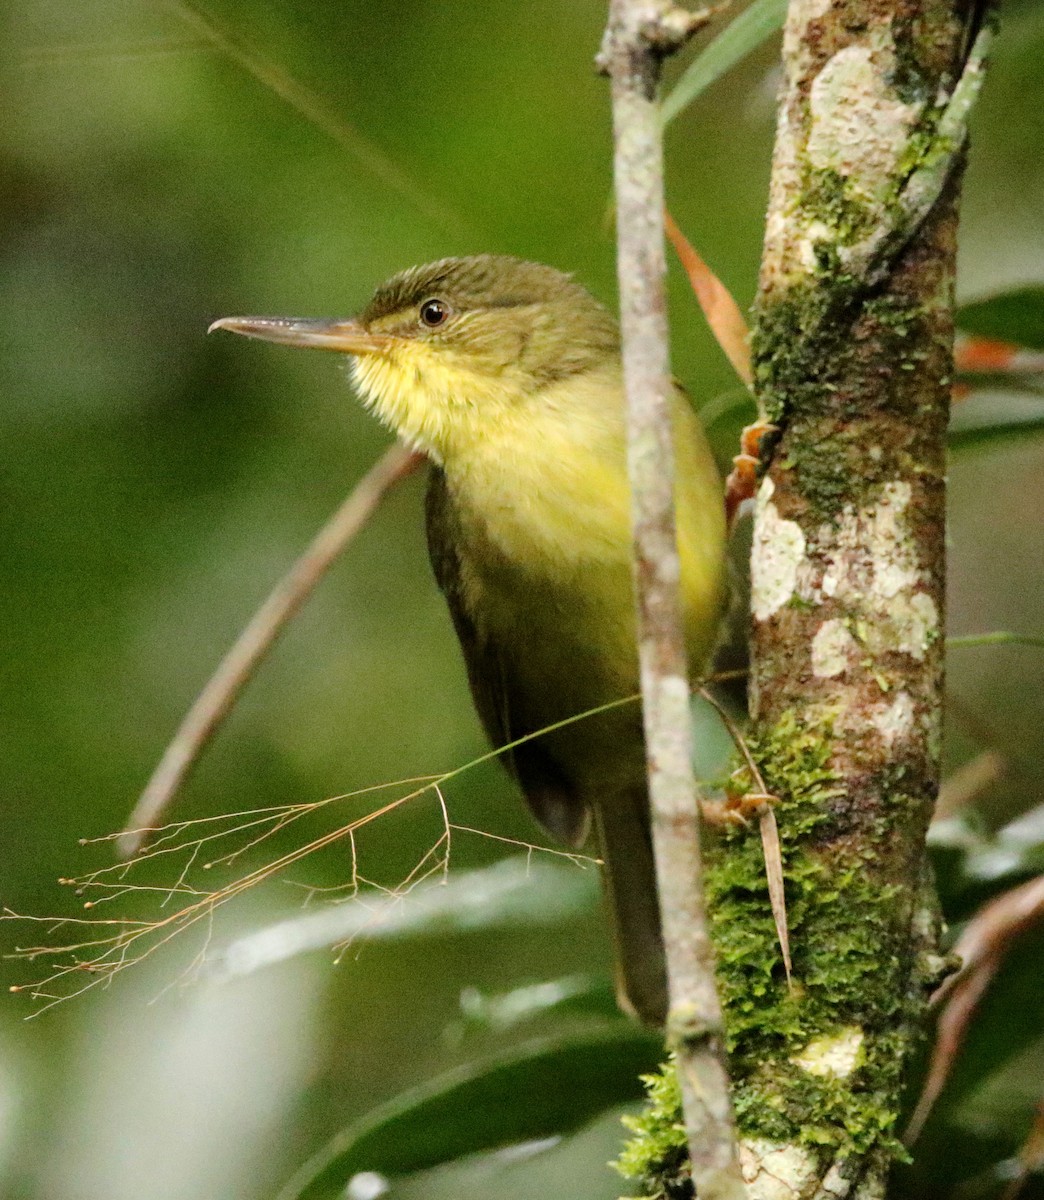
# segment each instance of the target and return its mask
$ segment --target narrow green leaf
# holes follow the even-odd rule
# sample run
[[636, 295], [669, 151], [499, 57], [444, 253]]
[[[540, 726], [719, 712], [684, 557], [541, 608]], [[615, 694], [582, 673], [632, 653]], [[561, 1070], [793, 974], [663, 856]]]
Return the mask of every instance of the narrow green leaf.
[[955, 316], [958, 329], [983, 337], [1005, 341], [1034, 350], [1044, 350], [1044, 283], [1016, 289], [961, 306]]
[[575, 975], [523, 986], [503, 992], [487, 994], [476, 988], [466, 988], [461, 992], [460, 1005], [463, 1020], [455, 1025], [462, 1033], [470, 1029], [501, 1032], [549, 1014], [594, 1015], [603, 1019], [623, 1019], [616, 1002], [614, 989], [609, 978]]
[[1026, 440], [1040, 435], [1044, 430], [1044, 416], [1035, 420], [1012, 422], [1001, 422], [976, 428], [955, 430], [948, 437], [948, 447], [951, 452], [960, 454], [971, 451], [990, 448], [1000, 444]]
[[946, 641], [948, 647], [954, 648], [1000, 645], [1024, 645], [1044, 648], [1044, 636], [1025, 634], [1008, 631], [992, 631], [980, 634], [949, 636]]
[[[948, 856], [955, 885], [954, 894], [973, 886], [983, 900], [1020, 880], [1044, 871], [1044, 804], [1038, 804], [994, 833], [985, 833], [978, 826], [975, 811], [958, 815], [933, 823], [929, 835], [929, 843], [935, 857]], [[988, 885], [984, 893], [981, 885]], [[956, 915], [952, 910], [947, 916]]]
[[788, 0], [754, 0], [751, 4], [734, 18], [698, 55], [679, 78], [671, 92], [664, 99], [661, 106], [662, 121], [665, 126], [718, 79], [771, 35], [783, 27]]
[[951, 453], [959, 453], [990, 447], [997, 444], [1038, 437], [1044, 429], [1044, 398], [1030, 392], [991, 391], [974, 395], [955, 407], [953, 421], [948, 433], [947, 444]]
[[400, 1177], [487, 1150], [564, 1134], [580, 1128], [608, 1109], [641, 1097], [643, 1090], [638, 1076], [653, 1069], [663, 1054], [662, 1040], [642, 1031], [630, 1029], [583, 1039], [547, 1040], [530, 1043], [506, 1058], [462, 1068], [385, 1104], [338, 1136], [296, 1174], [279, 1195], [278, 1200], [335, 1200], [344, 1196], [348, 1181], [366, 1171], [388, 1178]]
[[599, 887], [598, 870], [553, 858], [527, 855], [507, 858], [487, 868], [452, 873], [401, 895], [365, 890], [354, 902], [328, 906], [289, 917], [237, 938], [213, 957], [207, 971], [216, 979], [240, 977], [298, 955], [359, 939], [387, 942], [419, 937], [433, 937], [520, 927], [528, 929], [563, 923], [591, 910], [597, 903]]

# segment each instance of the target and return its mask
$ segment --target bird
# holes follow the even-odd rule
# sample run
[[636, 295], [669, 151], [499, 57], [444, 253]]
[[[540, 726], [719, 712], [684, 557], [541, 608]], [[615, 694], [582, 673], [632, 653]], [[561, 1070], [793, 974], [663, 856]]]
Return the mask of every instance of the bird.
[[[502, 756], [537, 821], [561, 844], [583, 847], [593, 827], [614, 943], [617, 997], [624, 1010], [649, 1025], [662, 1026], [667, 1012], [667, 984], [651, 836], [642, 717], [638, 703], [620, 703], [640, 691], [632, 558], [632, 513], [626, 461], [625, 406], [619, 328], [615, 317], [567, 272], [506, 255], [480, 254], [411, 267], [382, 284], [355, 318], [225, 317], [210, 326], [250, 337], [348, 355], [352, 380], [365, 408], [429, 461], [425, 524], [430, 561], [460, 643], [475, 708], [494, 748], [510, 747]], [[670, 397], [676, 464], [675, 500], [683, 620], [690, 676], [699, 679], [712, 656], [724, 607], [726, 522], [720, 477], [694, 407], [678, 384]]]

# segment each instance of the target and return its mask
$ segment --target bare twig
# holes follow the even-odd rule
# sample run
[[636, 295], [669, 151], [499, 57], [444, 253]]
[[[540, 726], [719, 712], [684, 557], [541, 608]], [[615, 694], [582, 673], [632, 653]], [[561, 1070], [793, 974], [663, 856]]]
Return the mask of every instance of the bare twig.
[[721, 1009], [715, 986], [713, 956], [704, 909], [695, 780], [692, 773], [688, 678], [677, 582], [679, 574], [673, 503], [673, 455], [669, 403], [672, 384], [669, 371], [664, 286], [665, 272], [661, 123], [656, 98], [660, 61], [707, 19], [662, 0], [613, 0], [598, 64], [612, 80], [619, 275], [624, 374], [627, 396], [628, 454], [634, 506], [640, 661], [654, 846], [668, 971], [668, 1035], [676, 1051], [693, 1178], [700, 1200], [735, 1200], [745, 1194], [739, 1168], [724, 1051]]
[[921, 1095], [903, 1140], [909, 1145], [916, 1140], [945, 1085], [978, 1005], [996, 974], [1013, 940], [1044, 918], [1044, 874], [999, 895], [984, 906], [969, 922], [954, 947], [954, 953], [963, 960], [960, 969], [946, 980], [932, 998], [932, 1006], [945, 1005], [940, 1016], [932, 1056]]
[[388, 491], [420, 466], [422, 456], [396, 442], [367, 473], [260, 607], [190, 708], [141, 795], [118, 842], [118, 851], [125, 857], [138, 852], [150, 829], [159, 821], [208, 742], [231, 710], [241, 691], [295, 613], [299, 610], [339, 555], [370, 518]]
[[982, 752], [965, 763], [942, 782], [933, 817], [934, 823], [950, 818], [962, 811], [990, 787], [1002, 779], [1010, 767], [1007, 761], [998, 751], [990, 749]]

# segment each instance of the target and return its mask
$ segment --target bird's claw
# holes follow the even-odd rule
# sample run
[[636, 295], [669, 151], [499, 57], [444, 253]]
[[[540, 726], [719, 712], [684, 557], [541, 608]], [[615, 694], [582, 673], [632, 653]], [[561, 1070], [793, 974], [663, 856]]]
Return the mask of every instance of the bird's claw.
[[757, 476], [765, 438], [771, 434], [777, 432], [779, 427], [769, 422], [759, 421], [744, 427], [740, 439], [740, 454], [733, 458], [733, 469], [726, 480], [725, 493], [726, 516], [731, 527], [743, 505], [754, 498]]

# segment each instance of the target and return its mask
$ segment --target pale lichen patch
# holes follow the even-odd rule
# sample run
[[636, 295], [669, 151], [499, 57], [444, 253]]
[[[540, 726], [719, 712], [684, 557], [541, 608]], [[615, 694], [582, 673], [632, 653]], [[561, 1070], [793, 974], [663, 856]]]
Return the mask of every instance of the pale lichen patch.
[[782, 608], [793, 597], [797, 585], [799, 569], [804, 559], [806, 546], [803, 530], [796, 522], [782, 518], [771, 499], [774, 489], [771, 479], [766, 478], [758, 492], [751, 576], [751, 605], [756, 620], [764, 621]]
[[918, 592], [908, 599], [905, 608], [893, 615], [897, 636], [897, 649], [919, 661], [923, 659], [927, 650], [938, 637], [939, 629], [939, 613], [933, 598], [926, 593]]
[[817, 1076], [842, 1079], [850, 1076], [862, 1060], [862, 1050], [865, 1037], [863, 1029], [854, 1026], [847, 1026], [835, 1033], [822, 1036], [808, 1043], [802, 1051], [792, 1057], [791, 1061], [809, 1073]]
[[[792, 225], [792, 267], [811, 275], [823, 270], [824, 251], [843, 264], [858, 261], [890, 221], [889, 208], [905, 182], [903, 167], [912, 136], [923, 116], [923, 104], [905, 102], [895, 89], [897, 59], [894, 39], [888, 23], [871, 24], [861, 42], [841, 48], [814, 74], [808, 94], [808, 130], [804, 150], [806, 201]], [[798, 18], [788, 20], [788, 36], [796, 37], [811, 19], [812, 2], [798, 4]]]
[[[845, 1200], [852, 1194], [852, 1182], [847, 1162], [843, 1158], [832, 1164], [812, 1200]], [[883, 1194], [883, 1185], [879, 1186], [875, 1178], [869, 1177], [860, 1182], [858, 1194], [859, 1200], [878, 1200]]]
[[852, 654], [857, 648], [857, 643], [842, 620], [831, 619], [823, 622], [813, 639], [811, 647], [811, 659], [813, 674], [822, 678], [833, 678], [843, 673], [848, 667]]
[[849, 610], [848, 629], [872, 656], [897, 651], [921, 661], [939, 634], [939, 613], [933, 598], [922, 590], [927, 581], [910, 528], [907, 512], [912, 498], [911, 485], [903, 480], [884, 483], [874, 503], [858, 510], [851, 506], [845, 507], [836, 526], [820, 526], [812, 549], [826, 562], [817, 588], [808, 589], [812, 600], [833, 599]]
[[872, 589], [881, 600], [889, 600], [917, 583], [920, 575], [914, 549], [907, 535], [905, 512], [910, 503], [912, 492], [910, 484], [904, 481], [894, 481], [885, 484], [866, 527], [870, 538], [867, 548], [873, 564]]
[[920, 107], [903, 102], [888, 85], [895, 62], [895, 46], [887, 26], [878, 26], [865, 44], [848, 46], [834, 54], [812, 83], [809, 100], [811, 122], [807, 146], [808, 158], [813, 167], [835, 171], [846, 180], [851, 196], [873, 203], [881, 203], [894, 189], [893, 174], [907, 146], [909, 135], [920, 115]]
[[808, 1193], [809, 1187], [820, 1173], [818, 1159], [802, 1146], [775, 1142], [760, 1138], [750, 1138], [743, 1141], [740, 1147], [740, 1167], [751, 1200], [794, 1200]]
[[907, 737], [913, 729], [915, 711], [913, 701], [908, 692], [900, 691], [890, 703], [876, 707], [871, 717], [871, 722], [877, 729], [885, 743], [890, 747], [896, 741]]

